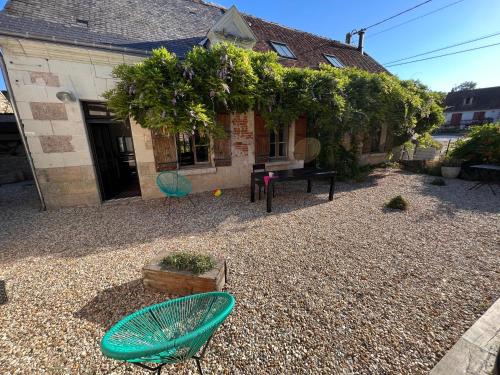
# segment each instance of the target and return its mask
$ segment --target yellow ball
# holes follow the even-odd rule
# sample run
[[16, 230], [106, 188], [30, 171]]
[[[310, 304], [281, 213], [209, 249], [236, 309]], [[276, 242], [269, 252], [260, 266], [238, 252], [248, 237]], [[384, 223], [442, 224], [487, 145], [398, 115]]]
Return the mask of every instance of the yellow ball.
[[219, 197], [222, 195], [222, 190], [220, 189], [216, 189], [213, 191], [213, 195], [218, 198]]

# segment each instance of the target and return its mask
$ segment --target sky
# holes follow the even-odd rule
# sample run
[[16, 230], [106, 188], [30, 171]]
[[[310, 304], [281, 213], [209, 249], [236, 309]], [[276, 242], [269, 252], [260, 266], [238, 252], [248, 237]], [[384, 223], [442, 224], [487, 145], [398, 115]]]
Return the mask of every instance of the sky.
[[[365, 51], [382, 64], [495, 33], [499, 34], [493, 37], [416, 58], [416, 59], [468, 49], [500, 42], [500, 24], [498, 20], [500, 13], [500, 0], [432, 0], [418, 8], [367, 30], [365, 41]], [[241, 11], [271, 21], [338, 40], [343, 41], [347, 32], [369, 26], [425, 1], [423, 0], [358, 0], [354, 2], [341, 0], [216, 0], [217, 3], [228, 7], [234, 5]], [[500, 44], [488, 48], [405, 65], [389, 67], [389, 71], [403, 79], [417, 79], [435, 90], [448, 91], [455, 85], [465, 81], [476, 81], [479, 87], [500, 86]], [[1, 9], [7, 0], [0, 0]], [[0, 80], [0, 87], [4, 88], [4, 83]], [[413, 21], [409, 20], [417, 17], [423, 17]], [[383, 31], [395, 26], [393, 30]], [[397, 25], [409, 21], [405, 25]]]

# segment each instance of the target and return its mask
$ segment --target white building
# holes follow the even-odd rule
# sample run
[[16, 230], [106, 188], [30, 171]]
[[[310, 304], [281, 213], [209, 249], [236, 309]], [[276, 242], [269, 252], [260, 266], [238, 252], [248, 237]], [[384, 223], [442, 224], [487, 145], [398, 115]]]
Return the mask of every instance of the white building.
[[448, 93], [445, 102], [446, 109], [445, 111], [446, 121], [443, 128], [458, 128], [463, 129], [471, 125], [478, 125], [491, 122], [496, 122], [500, 121], [500, 86], [493, 87], [453, 92]]

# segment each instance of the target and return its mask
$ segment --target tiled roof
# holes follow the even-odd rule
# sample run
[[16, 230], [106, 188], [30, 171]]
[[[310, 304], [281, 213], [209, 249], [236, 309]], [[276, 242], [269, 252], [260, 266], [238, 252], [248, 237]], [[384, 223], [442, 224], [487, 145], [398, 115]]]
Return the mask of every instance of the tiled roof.
[[287, 66], [306, 67], [317, 68], [321, 62], [329, 64], [323, 54], [329, 54], [334, 56], [345, 66], [354, 67], [358, 67], [371, 72], [386, 72], [384, 68], [366, 53], [362, 55], [355, 47], [333, 40], [306, 32], [290, 28], [251, 16], [245, 15], [244, 17], [249, 24], [258, 41], [254, 49], [258, 51], [274, 51], [269, 42], [273, 41], [285, 43], [290, 49], [296, 57], [296, 59], [281, 59], [282, 64]]
[[[63, 0], [11, 0], [0, 15], [0, 31], [14, 32], [47, 37], [56, 37], [56, 39], [88, 43], [109, 44], [114, 46], [148, 50], [162, 45], [181, 56], [188, 50], [205, 38], [207, 32], [223, 13], [223, 9], [197, 1], [183, 0]], [[88, 26], [77, 21], [77, 20], [88, 21]]]
[[[470, 111], [479, 110], [500, 109], [500, 86], [493, 87], [453, 92], [449, 92], [445, 100], [445, 106], [449, 108], [445, 111], [449, 112]], [[465, 99], [472, 97], [472, 104], [465, 104]]]
[[[21, 34], [27, 37], [32, 36], [51, 38], [57, 41], [92, 43], [143, 50], [148, 50], [160, 46], [164, 46], [181, 57], [191, 48], [203, 40], [209, 30], [224, 13], [224, 8], [198, 0], [63, 0], [11, 0], [0, 14], [0, 32]], [[273, 40], [286, 43], [298, 58], [294, 60], [281, 59], [284, 65], [317, 68], [320, 62], [328, 63], [323, 53], [335, 55], [345, 66], [354, 66], [373, 72], [385, 71], [385, 69], [368, 55], [363, 55], [354, 47], [329, 39], [286, 27], [245, 14], [245, 18], [258, 40], [254, 49], [260, 51], [272, 50], [269, 41]]]

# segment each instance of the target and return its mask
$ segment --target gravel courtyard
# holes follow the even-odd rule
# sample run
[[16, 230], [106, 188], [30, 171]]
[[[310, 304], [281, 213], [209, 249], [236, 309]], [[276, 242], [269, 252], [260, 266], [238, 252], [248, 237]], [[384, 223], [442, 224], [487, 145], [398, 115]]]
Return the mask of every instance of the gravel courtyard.
[[[314, 186], [312, 195], [305, 194], [305, 185], [299, 184], [277, 191], [272, 214], [265, 213], [265, 200], [250, 204], [247, 189], [226, 190], [219, 200], [208, 193], [194, 196], [196, 209], [187, 200], [176, 204], [170, 216], [161, 200], [108, 204], [101, 207], [68, 209], [39, 213], [33, 185], [25, 184], [0, 186], [0, 280], [5, 280], [9, 302], [0, 306], [0, 368], [2, 373], [73, 374], [147, 374], [142, 370], [107, 359], [100, 354], [99, 342], [106, 329], [128, 313], [171, 297], [144, 289], [141, 283], [141, 266], [158, 253], [168, 250], [193, 250], [226, 257], [230, 266], [228, 290], [236, 297], [235, 309], [215, 337], [203, 365], [207, 374], [423, 374], [428, 372], [461, 335], [500, 295], [500, 194], [494, 196], [487, 187], [470, 191], [471, 182], [453, 180], [443, 187], [430, 185], [431, 177], [388, 170], [376, 170], [365, 183], [339, 183], [333, 202], [327, 200], [328, 186]], [[398, 193], [407, 198], [412, 206], [406, 213], [384, 210], [383, 204]], [[195, 374], [194, 363], [165, 367], [165, 374]]]

